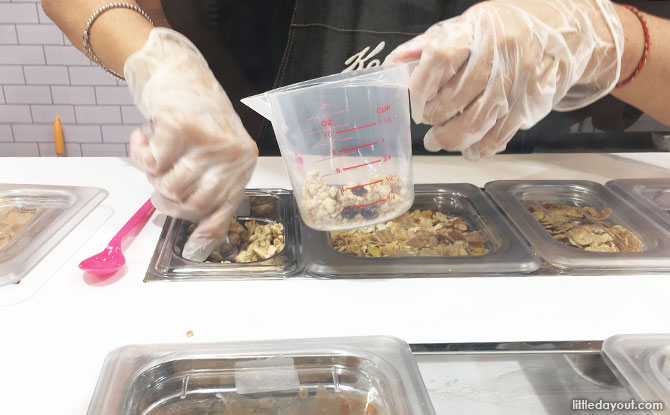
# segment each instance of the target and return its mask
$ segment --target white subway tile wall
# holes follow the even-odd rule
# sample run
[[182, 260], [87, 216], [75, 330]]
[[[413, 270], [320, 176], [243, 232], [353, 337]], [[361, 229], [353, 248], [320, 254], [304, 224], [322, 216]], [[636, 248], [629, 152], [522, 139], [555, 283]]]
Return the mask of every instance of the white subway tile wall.
[[[82, 152], [80, 144], [72, 143], [65, 143], [65, 154], [62, 156], [77, 157], [82, 157]], [[38, 148], [41, 156], [57, 156], [53, 143], [38, 143]]]
[[53, 122], [56, 116], [60, 117], [61, 122], [70, 123], [76, 123], [73, 106], [63, 105], [31, 105], [31, 110], [33, 122], [38, 123], [46, 123]]
[[23, 70], [21, 66], [0, 66], [0, 85], [20, 85], [25, 84], [25, 79], [23, 74]]
[[53, 125], [55, 116], [60, 116], [66, 144], [65, 156], [128, 156], [129, 133], [145, 121], [135, 106], [124, 82], [118, 82], [101, 69], [93, 65], [82, 53], [77, 50], [43, 11], [39, 0], [0, 0], [0, 156], [55, 156]]
[[4, 104], [0, 106], [0, 123], [7, 123], [11, 125], [13, 123], [28, 123], [32, 122], [32, 119], [30, 111], [30, 106], [26, 105], [4, 105]]
[[95, 157], [106, 156], [120, 156], [122, 157], [127, 155], [127, 148], [125, 144], [98, 144], [82, 143], [81, 146], [82, 156], [91, 156]]
[[96, 99], [94, 87], [83, 87], [61, 86], [51, 86], [51, 93], [54, 104], [89, 104], [93, 105], [96, 104]]
[[52, 101], [49, 86], [3, 86], [6, 102], [9, 104], [50, 104]]
[[36, 143], [0, 143], [0, 153], [2, 156], [15, 157], [30, 157], [39, 156], [39, 149]]
[[32, 24], [28, 25], [16, 25], [16, 30], [18, 37], [18, 43], [23, 44], [29, 44], [50, 45], [54, 44], [61, 45], [63, 44], [62, 32], [55, 25], [47, 24]]
[[14, 139], [15, 142], [53, 142], [53, 126], [48, 124], [14, 124], [12, 127]]
[[13, 25], [0, 24], [0, 44], [17, 44], [17, 36], [15, 28]]
[[0, 125], [0, 142], [14, 141], [13, 140], [13, 138], [11, 128], [9, 125]]

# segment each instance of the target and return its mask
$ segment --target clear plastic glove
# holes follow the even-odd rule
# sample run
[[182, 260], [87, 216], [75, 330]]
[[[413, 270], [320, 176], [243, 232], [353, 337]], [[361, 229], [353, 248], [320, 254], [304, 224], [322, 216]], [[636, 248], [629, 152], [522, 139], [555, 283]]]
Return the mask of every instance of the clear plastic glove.
[[152, 122], [155, 133], [150, 141], [138, 130], [131, 134], [131, 156], [137, 166], [145, 172], [156, 191], [152, 198], [154, 205], [160, 210], [171, 216], [200, 222], [185, 245], [182, 255], [189, 260], [202, 261], [226, 238], [229, 224], [241, 199], [256, 162], [258, 151], [255, 143], [247, 133], [227, 96], [196, 47], [184, 36], [170, 29], [157, 28], [152, 31], [144, 47], [126, 60], [124, 70], [134, 101], [145, 117]]
[[420, 35], [395, 49], [386, 59], [385, 65], [419, 59], [419, 64], [412, 74], [410, 92], [413, 119], [417, 122], [434, 125], [424, 137], [424, 145], [428, 151], [448, 150], [461, 151], [466, 158], [475, 160], [504, 150], [507, 143], [518, 130], [530, 128], [552, 110], [567, 111], [588, 105], [611, 91], [619, 79], [624, 40], [623, 29], [612, 4], [607, 0], [496, 0], [477, 4], [460, 16], [436, 24]]

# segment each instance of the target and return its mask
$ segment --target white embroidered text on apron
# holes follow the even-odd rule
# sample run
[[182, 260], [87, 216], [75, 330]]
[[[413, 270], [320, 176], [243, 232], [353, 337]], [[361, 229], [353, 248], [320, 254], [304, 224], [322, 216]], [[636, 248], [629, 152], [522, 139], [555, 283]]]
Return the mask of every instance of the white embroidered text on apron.
[[345, 65], [349, 65], [341, 72], [349, 72], [365, 68], [369, 68], [381, 65], [381, 61], [378, 59], [374, 59], [370, 61], [366, 64], [367, 61], [378, 54], [383, 50], [385, 46], [385, 42], [381, 41], [366, 57], [365, 55], [371, 47], [369, 46], [352, 56], [345, 61]]

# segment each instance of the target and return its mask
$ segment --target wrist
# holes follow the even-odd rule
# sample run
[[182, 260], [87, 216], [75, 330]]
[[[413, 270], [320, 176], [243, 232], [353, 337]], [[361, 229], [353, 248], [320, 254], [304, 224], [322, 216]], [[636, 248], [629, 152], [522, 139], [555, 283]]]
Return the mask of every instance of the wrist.
[[193, 75], [199, 71], [209, 70], [206, 62], [196, 47], [183, 35], [173, 30], [165, 28], [153, 28], [142, 48], [129, 56], [126, 60], [123, 68], [130, 91], [135, 103], [147, 117], [151, 112], [151, 103], [156, 104], [156, 100], [153, 95], [166, 93], [166, 89], [185, 88], [194, 88], [198, 85], [193, 78], [204, 78], [201, 74]]
[[618, 87], [623, 87], [635, 77], [640, 70], [646, 59], [646, 50], [648, 43], [645, 37], [645, 29], [646, 23], [642, 22], [635, 12], [624, 6], [615, 4], [615, 8], [624, 29], [625, 39], [621, 61], [621, 71], [618, 83]]
[[[123, 80], [123, 75], [119, 68], [120, 64], [129, 54], [140, 48], [153, 26], [153, 22], [147, 13], [140, 8], [133, 2], [115, 2], [105, 4], [94, 11], [87, 21], [83, 34], [82, 50], [89, 59], [100, 66], [111, 75], [118, 79]], [[136, 33], [129, 39], [121, 39], [117, 42], [105, 42], [106, 38], [121, 18], [120, 14], [124, 14], [124, 19], [130, 23]], [[104, 44], [104, 47], [100, 48], [99, 55], [94, 52], [91, 41], [94, 37], [97, 45]]]

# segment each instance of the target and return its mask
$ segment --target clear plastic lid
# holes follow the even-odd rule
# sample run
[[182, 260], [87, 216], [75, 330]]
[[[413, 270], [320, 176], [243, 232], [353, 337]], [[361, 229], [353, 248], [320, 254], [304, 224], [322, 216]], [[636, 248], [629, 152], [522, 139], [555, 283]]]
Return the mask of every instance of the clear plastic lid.
[[399, 338], [375, 337], [284, 340], [236, 343], [127, 346], [113, 351], [106, 359], [88, 411], [89, 415], [136, 415], [225, 413], [231, 415], [241, 415], [262, 413], [294, 415], [434, 415], [434, 411], [409, 346]]
[[356, 230], [332, 232], [322, 232], [313, 230], [301, 223], [301, 232], [304, 266], [309, 274], [328, 277], [383, 276], [387, 277], [395, 275], [404, 277], [432, 275], [436, 276], [470, 274], [526, 273], [538, 270], [541, 264], [527, 245], [517, 234], [479, 188], [470, 184], [426, 184], [415, 186], [414, 204], [407, 213], [389, 222]]
[[10, 184], [0, 184], [0, 286], [18, 282], [64, 237], [107, 196], [107, 192], [99, 188], [80, 187]]
[[548, 266], [563, 272], [586, 272], [593, 273], [619, 271], [657, 271], [670, 269], [670, 238], [642, 213], [638, 211], [602, 185], [588, 181], [495, 181], [486, 184], [485, 189], [529, 241], [540, 257], [546, 260]]
[[670, 231], [670, 178], [659, 178], [657, 179], [621, 179], [608, 182], [606, 186], [613, 190], [627, 201], [656, 221], [666, 230]]
[[663, 403], [663, 409], [652, 409], [651, 413], [658, 415], [665, 415], [670, 414], [670, 334], [633, 334], [631, 335], [618, 335], [607, 338], [603, 343], [601, 352], [606, 362], [624, 385], [644, 403]]

